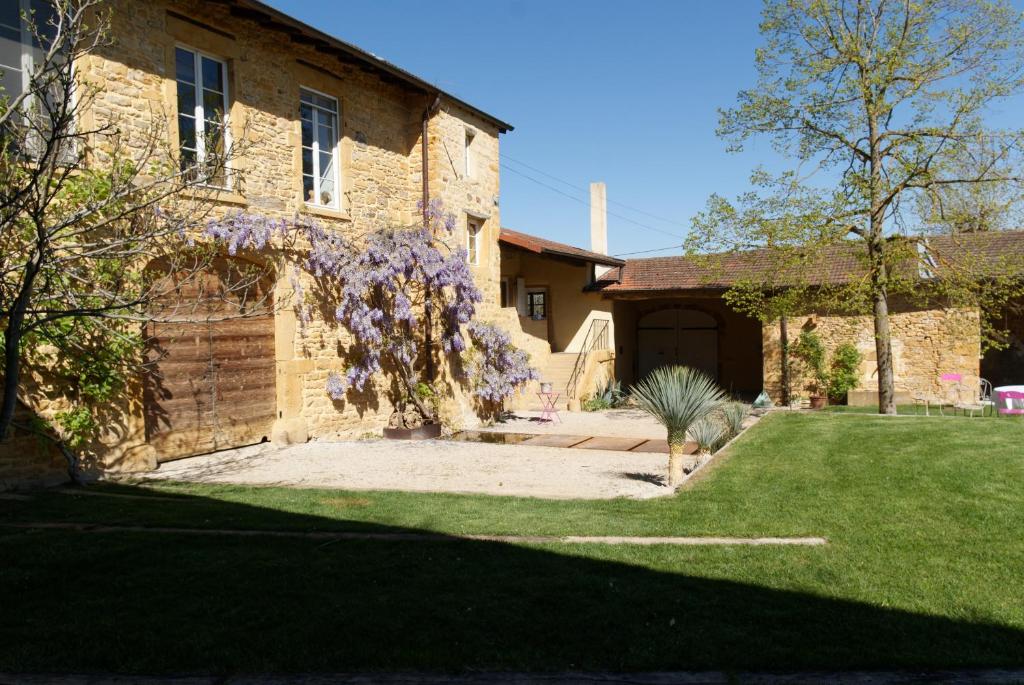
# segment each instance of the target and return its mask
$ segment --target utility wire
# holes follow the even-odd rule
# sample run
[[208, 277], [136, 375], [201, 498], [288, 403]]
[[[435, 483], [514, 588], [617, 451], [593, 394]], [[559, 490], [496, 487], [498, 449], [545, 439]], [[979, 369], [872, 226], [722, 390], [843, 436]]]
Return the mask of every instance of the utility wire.
[[620, 257], [642, 254], [647, 254], [657, 252], [662, 252], [670, 250], [681, 250], [683, 245], [675, 245], [667, 247], [649, 250], [621, 253], [611, 256]]
[[[501, 157], [524, 167], [541, 175], [580, 191], [590, 193], [589, 189], [577, 185], [553, 175], [519, 160], [510, 157], [506, 154], [502, 153]], [[684, 228], [688, 228], [686, 225], [679, 222], [626, 204], [612, 199], [607, 199], [608, 203], [617, 205], [634, 212], [677, 226]]]
[[[574, 201], [589, 207], [591, 203], [568, 193], [502, 163], [500, 166], [506, 170], [533, 182]], [[607, 214], [647, 230], [682, 239], [684, 236], [677, 234], [644, 224], [622, 215], [609, 211]]]

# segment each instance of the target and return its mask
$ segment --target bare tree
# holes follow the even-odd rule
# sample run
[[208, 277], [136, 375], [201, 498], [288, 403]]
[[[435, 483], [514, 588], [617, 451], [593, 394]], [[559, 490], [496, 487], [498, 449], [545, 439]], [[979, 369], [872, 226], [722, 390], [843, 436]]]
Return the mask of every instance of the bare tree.
[[[87, 129], [84, 116], [100, 93], [75, 67], [86, 56], [107, 46], [110, 16], [101, 0], [50, 0], [48, 10], [21, 17], [32, 37], [30, 68], [24, 75], [20, 92], [4, 92], [0, 108], [0, 319], [4, 349], [2, 401], [0, 405], [0, 441], [8, 435], [27, 363], [65, 372], [63, 392], [72, 406], [85, 393], [102, 402], [121, 389], [141, 362], [142, 324], [155, 317], [186, 319], [196, 300], [175, 299], [180, 287], [209, 266], [217, 252], [192, 241], [195, 228], [210, 213], [219, 190], [239, 179], [230, 162], [241, 154], [241, 143], [228, 144], [226, 112], [214, 113], [219, 123], [209, 127], [201, 159], [182, 154], [168, 139], [167, 117], [159, 111], [149, 112], [152, 125], [146, 130], [110, 119]], [[65, 435], [94, 429], [88, 411], [70, 410], [61, 423]], [[240, 274], [231, 288], [244, 289], [261, 278], [259, 273]]]

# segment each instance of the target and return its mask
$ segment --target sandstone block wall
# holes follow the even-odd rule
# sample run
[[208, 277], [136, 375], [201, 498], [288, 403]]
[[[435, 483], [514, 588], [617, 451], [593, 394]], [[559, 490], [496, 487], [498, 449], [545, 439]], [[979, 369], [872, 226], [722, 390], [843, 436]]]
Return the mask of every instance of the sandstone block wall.
[[[909, 402], [914, 395], [922, 394], [943, 397], [949, 394], [950, 386], [940, 381], [940, 375], [948, 373], [962, 374], [964, 387], [972, 389], [978, 385], [980, 348], [980, 322], [977, 310], [958, 308], [919, 309], [897, 302], [891, 305], [891, 321], [895, 382], [898, 403]], [[829, 355], [841, 344], [853, 343], [863, 356], [859, 375], [860, 385], [850, 398], [851, 403], [871, 404], [877, 402], [877, 365], [873, 321], [871, 316], [833, 314], [825, 315], [812, 314], [790, 318], [788, 328], [791, 343], [795, 342], [802, 330], [814, 330], [821, 338]], [[776, 403], [781, 399], [781, 349], [778, 322], [763, 326], [764, 370], [765, 388]], [[795, 365], [791, 386], [794, 397], [809, 396], [810, 376], [796, 372], [799, 365]]]

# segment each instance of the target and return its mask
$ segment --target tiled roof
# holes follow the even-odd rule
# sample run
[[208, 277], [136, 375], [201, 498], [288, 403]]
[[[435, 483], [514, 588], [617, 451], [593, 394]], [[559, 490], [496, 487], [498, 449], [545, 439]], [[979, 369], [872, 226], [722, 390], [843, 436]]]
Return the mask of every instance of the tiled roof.
[[[612, 293], [690, 290], [725, 290], [747, 280], [773, 280], [780, 284], [786, 280], [774, 272], [779, 268], [766, 249], [705, 257], [677, 256], [627, 260], [618, 281], [606, 280], [599, 284], [604, 292]], [[934, 265], [936, 275], [957, 264], [980, 275], [1024, 266], [1024, 231], [1005, 231], [992, 233], [929, 237], [924, 243]], [[819, 254], [791, 266], [796, 280], [807, 285], [837, 285], [865, 277], [867, 270], [861, 258], [862, 250], [859, 244], [851, 241], [847, 244], [833, 245]], [[918, 264], [906, 263], [906, 273], [914, 273]]]
[[502, 228], [499, 235], [500, 243], [538, 254], [545, 254], [576, 259], [606, 266], [622, 266], [627, 263], [620, 259], [531, 235], [508, 229]]

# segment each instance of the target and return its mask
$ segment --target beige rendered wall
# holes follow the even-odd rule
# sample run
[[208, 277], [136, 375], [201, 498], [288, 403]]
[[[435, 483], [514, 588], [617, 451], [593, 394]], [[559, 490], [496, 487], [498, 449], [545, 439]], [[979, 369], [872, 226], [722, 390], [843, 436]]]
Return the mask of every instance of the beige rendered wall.
[[578, 265], [513, 248], [502, 246], [501, 276], [510, 278], [513, 290], [518, 279], [523, 279], [526, 288], [546, 288], [548, 295], [548, 316], [546, 321], [533, 321], [526, 317], [520, 317], [522, 329], [534, 336], [548, 341], [553, 352], [566, 352], [577, 353], [581, 351], [589, 328], [593, 319], [603, 319], [609, 321], [609, 345], [615, 346], [615, 334], [611, 301], [603, 298], [600, 293], [583, 291], [589, 280], [589, 266]]
[[[954, 308], [919, 309], [897, 301], [890, 304], [895, 383], [898, 403], [908, 403], [915, 394], [946, 396], [950, 386], [940, 382], [939, 377], [947, 373], [963, 374], [965, 388], [976, 388], [978, 383], [980, 348], [979, 314], [976, 310]], [[819, 334], [829, 353], [842, 343], [853, 343], [863, 356], [860, 372], [860, 387], [849, 396], [851, 404], [877, 404], [877, 366], [873, 322], [870, 316], [848, 315], [814, 315], [790, 317], [788, 328], [790, 340], [794, 342], [802, 330], [814, 330]], [[765, 388], [777, 403], [781, 397], [781, 351], [778, 323], [764, 325], [764, 370]], [[794, 396], [809, 396], [807, 375], [795, 373], [791, 385]]]
[[[342, 62], [247, 19], [231, 16], [226, 6], [195, 0], [110, 0], [113, 17], [112, 43], [75, 65], [81, 77], [101, 89], [94, 105], [84, 118], [84, 127], [117, 124], [136, 146], [153, 130], [165, 129], [169, 149], [177, 147], [174, 47], [179, 43], [227, 61], [233, 138], [244, 143], [248, 153], [235, 164], [244, 180], [234, 192], [220, 192], [214, 212], [249, 211], [280, 218], [311, 217], [337, 232], [353, 237], [387, 225], [409, 225], [420, 221], [416, 204], [421, 196], [420, 130], [423, 112], [430, 103], [428, 98], [361, 67]], [[362, 395], [332, 402], [323, 388], [329, 373], [345, 369], [344, 351], [352, 341], [327, 312], [314, 307], [314, 320], [301, 331], [292, 306], [284, 306], [276, 316], [278, 422], [274, 433], [289, 439], [356, 435], [381, 428], [390, 412], [382, 383]], [[498, 131], [494, 125], [445, 101], [429, 124], [430, 189], [458, 219], [453, 244], [464, 244], [467, 212], [483, 220], [480, 265], [472, 270], [485, 298], [479, 313], [485, 317], [498, 312], [499, 228]], [[341, 210], [306, 206], [302, 196], [298, 107], [300, 86], [313, 88], [340, 100]], [[154, 456], [146, 449], [140, 397], [128, 397], [120, 428], [98, 451], [96, 458], [107, 466], [130, 470], [153, 468]], [[475, 132], [474, 151], [478, 155], [477, 173], [469, 179], [457, 169], [467, 127]], [[276, 253], [278, 302], [289, 301], [294, 263]], [[465, 407], [463, 388], [453, 390]]]

